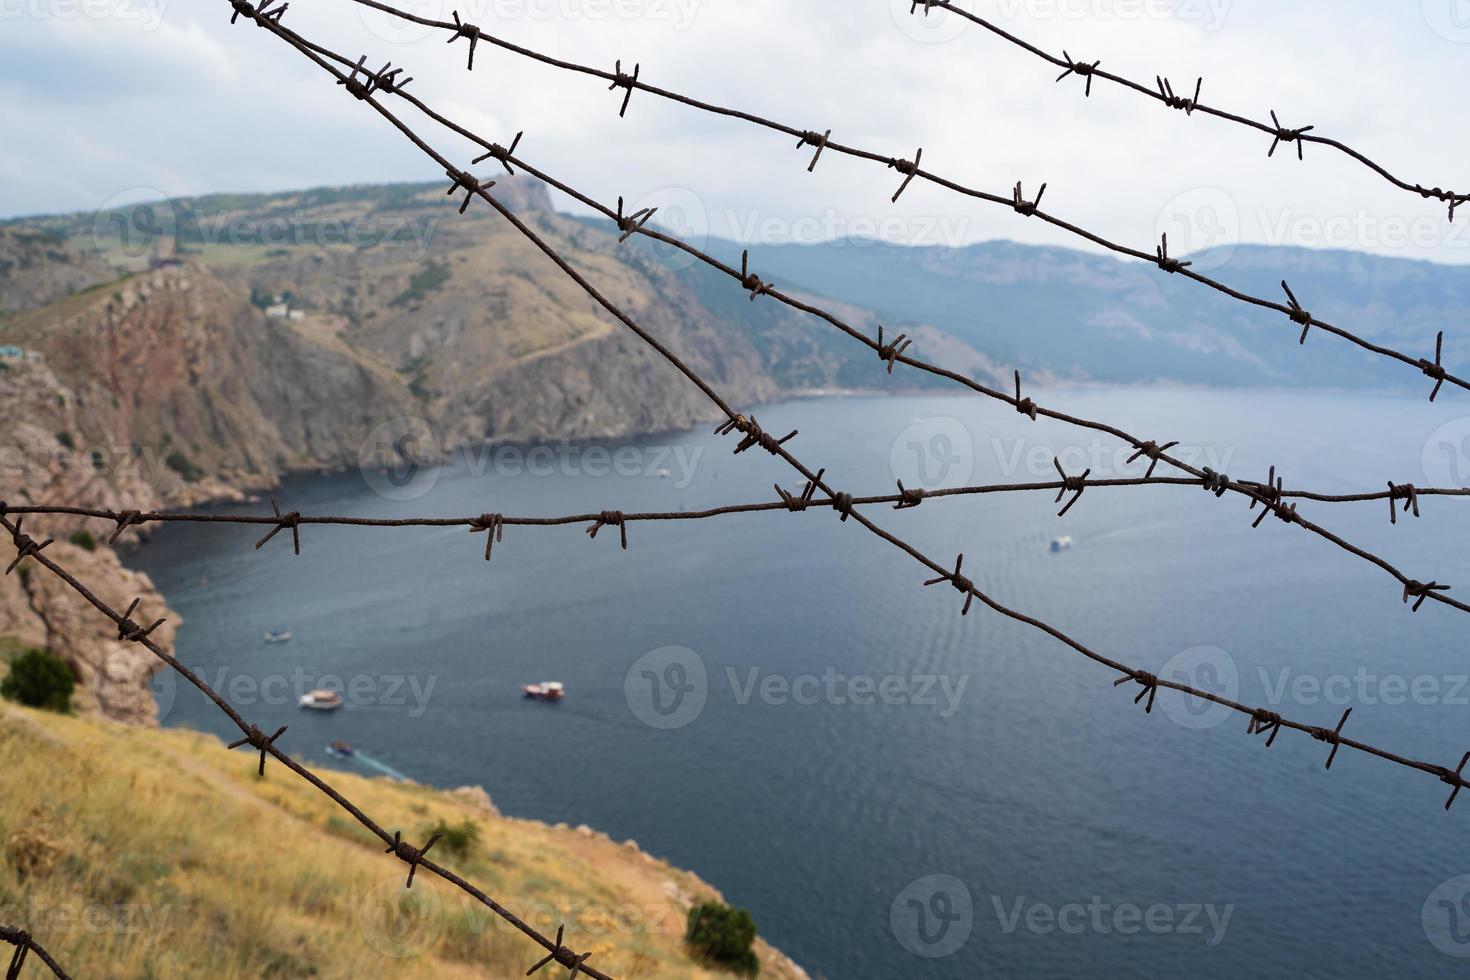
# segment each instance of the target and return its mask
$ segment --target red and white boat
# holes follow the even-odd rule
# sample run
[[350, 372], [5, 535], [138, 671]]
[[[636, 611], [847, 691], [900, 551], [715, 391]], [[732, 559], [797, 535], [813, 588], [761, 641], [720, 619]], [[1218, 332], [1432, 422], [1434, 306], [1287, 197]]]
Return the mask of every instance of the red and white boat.
[[546, 681], [539, 684], [529, 684], [523, 685], [523, 693], [525, 697], [538, 700], [553, 701], [558, 701], [564, 698], [565, 694], [564, 684], [557, 681]]

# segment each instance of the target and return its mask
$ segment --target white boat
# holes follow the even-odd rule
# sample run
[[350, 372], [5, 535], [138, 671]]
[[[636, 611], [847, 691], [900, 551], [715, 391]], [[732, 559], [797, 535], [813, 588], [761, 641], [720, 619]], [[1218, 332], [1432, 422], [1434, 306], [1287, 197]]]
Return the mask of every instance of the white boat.
[[318, 688], [302, 696], [299, 700], [300, 707], [307, 709], [328, 711], [340, 708], [343, 704], [342, 696], [337, 692]]
[[1064, 535], [1051, 540], [1050, 549], [1053, 553], [1071, 549], [1073, 546], [1073, 540], [1071, 536]]
[[275, 629], [267, 632], [264, 637], [265, 642], [270, 643], [283, 643], [291, 640], [292, 636], [290, 630], [280, 629]]
[[558, 701], [564, 698], [565, 694], [564, 686], [561, 682], [553, 681], [546, 681], [539, 684], [529, 684], [523, 685], [523, 693], [525, 697], [539, 700]]

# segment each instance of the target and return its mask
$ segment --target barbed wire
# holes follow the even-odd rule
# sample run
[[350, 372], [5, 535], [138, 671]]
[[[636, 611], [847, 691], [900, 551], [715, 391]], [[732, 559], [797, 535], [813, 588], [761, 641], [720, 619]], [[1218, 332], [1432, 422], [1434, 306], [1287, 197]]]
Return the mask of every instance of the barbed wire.
[[713, 114], [738, 119], [798, 139], [797, 147], [816, 147], [816, 152], [807, 171], [812, 171], [823, 152], [828, 151], [881, 164], [902, 174], [904, 179], [892, 199], [894, 203], [916, 177], [970, 198], [1012, 209], [1024, 217], [1034, 217], [1114, 253], [1145, 261], [1165, 273], [1190, 279], [1242, 303], [1282, 314], [1292, 323], [1302, 327], [1301, 345], [1312, 328], [1323, 330], [1372, 353], [1410, 366], [1435, 382], [1431, 395], [1432, 402], [1446, 382], [1470, 391], [1470, 381], [1449, 372], [1442, 363], [1442, 335], [1435, 359], [1415, 356], [1378, 343], [1315, 316], [1295, 301], [1285, 278], [1281, 282], [1288, 303], [1253, 295], [1191, 269], [1189, 263], [1167, 257], [1167, 239], [1145, 251], [1113, 241], [1039, 208], [1040, 200], [1048, 185], [1043, 183], [1035, 197], [1027, 200], [1018, 181], [1008, 194], [997, 194], [971, 187], [919, 167], [920, 149], [913, 160], [894, 157], [831, 140], [831, 129], [824, 132], [798, 128], [746, 111], [710, 103], [641, 81], [636, 70], [630, 75], [622, 71], [620, 61], [613, 72], [554, 57], [507, 41], [472, 25], [445, 22], [403, 11], [379, 0], [349, 0], [406, 21], [463, 36], [462, 29], [470, 26], [479, 40], [561, 70], [599, 78], [626, 90], [619, 116], [625, 113], [632, 91], [637, 90]]
[[25, 930], [15, 927], [0, 925], [0, 941], [13, 946], [14, 950], [6, 971], [5, 980], [17, 980], [20, 976], [28, 954], [34, 952], [59, 980], [70, 980], [69, 976], [52, 956]]
[[[1299, 514], [1260, 484], [1235, 480], [1208, 467], [1195, 467], [1167, 453], [1178, 442], [1160, 443], [1139, 438], [1112, 425], [1040, 407], [1030, 396], [1023, 397], [1019, 371], [1015, 371], [1015, 397], [955, 372], [904, 354], [908, 339], [901, 335], [884, 344], [881, 333], [876, 341], [831, 312], [788, 295], [750, 271], [747, 251], [738, 270], [669, 234], [652, 229], [648, 223], [654, 209], [644, 209], [626, 216], [621, 198], [616, 211], [538, 169], [499, 144], [487, 140], [442, 115], [410, 93], [396, 79], [397, 72], [367, 70], [365, 54], [356, 61], [300, 36], [273, 20], [280, 35], [315, 60], [326, 59], [351, 70], [337, 82], [360, 100], [381, 92], [397, 96], [443, 126], [486, 149], [472, 164], [495, 158], [511, 173], [517, 167], [615, 220], [623, 241], [635, 233], [672, 245], [738, 281], [752, 299], [763, 294], [819, 318], [874, 350], [889, 367], [898, 362], [966, 386], [974, 391], [1006, 403], [1035, 421], [1039, 415], [1115, 436], [1135, 448], [1133, 460], [1146, 456], [1154, 463], [1164, 461], [1204, 481], [1217, 497], [1233, 491], [1272, 511], [1285, 522], [1307, 530], [1389, 573], [1403, 590], [1470, 613], [1470, 604], [1445, 595], [1442, 588], [1423, 594], [1421, 582], [1403, 573], [1389, 562]], [[374, 101], [374, 105], [442, 165], [452, 179], [451, 194], [476, 182], [476, 178], [455, 168]], [[1402, 492], [1406, 501], [1413, 486], [1404, 485]], [[468, 193], [460, 209], [462, 214], [472, 196]], [[523, 132], [512, 141], [512, 148], [520, 144]]]
[[1198, 77], [1191, 97], [1177, 95], [1170, 80], [1165, 75], [1156, 75], [1154, 87], [1099, 68], [1100, 61], [1086, 62], [1074, 60], [1067, 51], [1059, 58], [950, 0], [911, 0], [910, 14], [916, 14], [921, 8], [925, 18], [933, 8], [945, 10], [973, 23], [1015, 46], [1064, 71], [1058, 78], [1058, 83], [1073, 74], [1085, 79], [1084, 96], [1090, 95], [1093, 78], [1109, 81], [1191, 116], [1196, 112], [1231, 122], [1260, 132], [1273, 138], [1267, 155], [1272, 157], [1281, 144], [1296, 144], [1299, 159], [1303, 158], [1303, 144], [1310, 143], [1333, 148], [1368, 168], [1399, 189], [1448, 204], [1448, 219], [1452, 221], [1457, 207], [1470, 199], [1470, 195], [1408, 182], [1396, 176], [1363, 153], [1336, 139], [1313, 134], [1314, 126], [1288, 128], [1281, 125], [1275, 110], [1271, 110], [1269, 123], [1210, 106], [1201, 101], [1202, 77]]
[[[10, 504], [0, 500], [0, 516], [66, 516], [108, 521], [116, 525], [107, 543], [114, 544], [127, 529], [154, 524], [223, 524], [261, 526], [272, 528], [256, 545], [257, 550], [283, 529], [293, 530], [293, 552], [300, 554], [299, 528], [308, 525], [383, 528], [428, 528], [467, 527], [471, 533], [494, 532], [487, 541], [486, 560], [491, 557], [491, 544], [502, 540], [504, 527], [552, 527], [582, 524], [601, 525], [693, 521], [725, 516], [782, 511], [797, 513], [838, 506], [836, 498], [807, 495], [795, 496], [776, 485], [778, 500], [723, 505], [695, 510], [629, 512], [601, 510], [554, 516], [518, 516], [499, 513], [444, 517], [419, 516], [384, 518], [282, 513], [277, 498], [271, 496], [272, 515], [178, 511], [147, 511], [52, 504]], [[899, 480], [897, 493], [852, 496], [852, 506], [894, 505], [895, 509], [910, 509], [929, 499], [1029, 492], [1073, 493], [1075, 502], [1085, 489], [1159, 486], [1213, 489], [1217, 484], [1208, 477], [1091, 477], [1091, 469], [1079, 476], [1066, 474], [1058, 457], [1052, 460], [1062, 479], [935, 488], [905, 487]], [[1390, 523], [1398, 523], [1400, 501], [1405, 515], [1420, 516], [1419, 499], [1428, 496], [1468, 497], [1470, 488], [1417, 487], [1411, 484], [1388, 484], [1388, 490], [1338, 494], [1299, 489], [1285, 489], [1273, 468], [1267, 483], [1240, 482], [1272, 500], [1297, 499], [1331, 503], [1389, 502]], [[1262, 517], [1273, 512], [1263, 506]]]
[[[400, 831], [389, 832], [317, 774], [282, 751], [275, 743], [288, 730], [285, 725], [269, 735], [247, 721], [209, 684], [156, 643], [149, 635], [165, 621], [159, 620], [144, 628], [130, 618], [140, 602], [136, 598], [124, 614], [107, 604], [44, 551], [53, 541], [37, 542], [22, 530], [23, 516], [14, 521], [0, 513], [0, 527], [9, 533], [17, 555], [6, 575], [27, 558], [42, 565], [117, 626], [117, 640], [140, 644], [198, 689], [238, 727], [243, 736], [225, 747], [229, 749], [248, 746], [259, 753], [258, 775], [264, 776], [267, 756], [275, 759], [322, 792], [388, 846], [385, 853], [392, 853], [409, 866], [407, 886], [411, 888], [415, 870], [421, 868], [460, 888], [543, 948], [550, 955], [532, 971], [553, 961], [598, 980], [614, 980], [585, 962], [588, 954], [576, 954], [561, 943], [561, 931], [554, 942], [463, 878], [424, 856], [438, 838], [437, 833], [420, 849], [403, 840]], [[259, 17], [269, 20], [270, 10], [265, 6]]]
[[[447, 171], [453, 181], [452, 189], [486, 202], [601, 307], [652, 348], [705, 394], [727, 420], [716, 429], [717, 434], [738, 434], [737, 454], [757, 447], [782, 460], [807, 481], [798, 499], [811, 499], [817, 490], [827, 494], [845, 524], [849, 519], [905, 553], [937, 576], [925, 584], [947, 583], [965, 596], [964, 613], [975, 599], [1001, 615], [1040, 630], [1089, 659], [1122, 674], [1114, 686], [1130, 682], [1140, 685], [1135, 704], [1147, 697], [1145, 711], [1150, 713], [1160, 686], [1224, 706], [1248, 716], [1248, 734], [1268, 733], [1268, 746], [1283, 727], [1300, 731], [1333, 746], [1325, 764], [1329, 769], [1343, 745], [1434, 777], [1454, 788], [1444, 807], [1448, 809], [1466, 783], [1462, 773], [1470, 755], [1468, 751], [1455, 769], [1402, 756], [1342, 735], [1350, 708], [1333, 728], [1301, 724], [1262, 708], [1252, 708], [1240, 702], [1132, 667], [1093, 650], [1050, 624], [1007, 607], [980, 590], [962, 573], [963, 555], [958, 558], [952, 571], [877, 524], [858, 509], [853, 495], [834, 490], [823, 478], [826, 470], [812, 471], [786, 446], [798, 433], [778, 438], [765, 431], [753, 418], [737, 413], [708, 382], [591, 283], [531, 227], [488, 192], [494, 182], [483, 183], [457, 169], [380, 102], [359, 82], [359, 89], [351, 94], [369, 105]], [[247, 0], [230, 0], [235, 10], [275, 34], [351, 90], [351, 79], [269, 15], [255, 10]], [[1416, 584], [1416, 590], [1404, 594], [1422, 601], [1442, 588], [1438, 583]], [[36, 555], [36, 559], [46, 563], [45, 555]]]

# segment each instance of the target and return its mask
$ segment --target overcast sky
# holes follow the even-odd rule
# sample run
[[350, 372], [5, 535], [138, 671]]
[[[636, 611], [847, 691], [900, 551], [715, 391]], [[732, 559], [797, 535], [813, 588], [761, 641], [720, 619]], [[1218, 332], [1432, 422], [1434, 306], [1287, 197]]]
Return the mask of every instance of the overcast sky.
[[[1204, 116], [1189, 117], [1099, 80], [1086, 100], [1078, 77], [1055, 83], [1051, 67], [950, 14], [910, 15], [906, 0], [402, 0], [404, 8], [447, 21], [451, 10], [510, 41], [599, 67], [640, 62], [644, 81], [814, 129], [885, 154], [908, 157], [922, 144], [926, 168], [1001, 194], [1020, 178], [1028, 191], [1047, 181], [1046, 207], [1101, 234], [1145, 248], [1168, 230], [1176, 251], [1226, 241], [1341, 247], [1448, 262], [1470, 262], [1470, 206], [1450, 225], [1441, 205], [1400, 191], [1334, 150], [1308, 145], [1304, 164], [1289, 149], [1268, 160], [1269, 137]], [[87, 210], [138, 198], [437, 178], [437, 169], [377, 116], [277, 39], [246, 22], [230, 28], [228, 0], [0, 0], [0, 215]], [[878, 165], [828, 154], [813, 175], [804, 172], [811, 152], [778, 135], [635, 92], [626, 119], [616, 116], [622, 92], [482, 44], [468, 73], [465, 42], [365, 11], [349, 0], [292, 0], [285, 24], [337, 50], [406, 67], [418, 95], [469, 127], [503, 143], [524, 128], [521, 156], [599, 198], [662, 205], [678, 223], [748, 240], [815, 240], [852, 234], [955, 244], [998, 238], [1086, 247], [1083, 243], [1009, 211], [916, 182], [894, 206], [888, 202], [900, 178]], [[1462, 104], [1470, 67], [1470, 0], [969, 0], [965, 5], [1049, 51], [1062, 51], [1144, 81], [1163, 72], [1182, 90], [1203, 74], [1205, 102], [1259, 118], [1276, 108], [1284, 123], [1342, 139], [1412, 182], [1470, 189], [1470, 135]], [[472, 156], [463, 140], [437, 132], [433, 142], [455, 160]]]

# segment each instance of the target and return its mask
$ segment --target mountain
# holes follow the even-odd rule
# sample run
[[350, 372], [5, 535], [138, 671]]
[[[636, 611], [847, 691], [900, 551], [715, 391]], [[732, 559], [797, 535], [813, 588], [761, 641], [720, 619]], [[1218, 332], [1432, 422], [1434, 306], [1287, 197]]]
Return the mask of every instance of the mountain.
[[[962, 247], [905, 247], [856, 238], [819, 244], [752, 247], [752, 266], [779, 283], [867, 307], [890, 323], [930, 325], [1004, 365], [1016, 365], [1028, 374], [1106, 383], [1174, 382], [1228, 386], [1295, 386], [1393, 389], [1426, 392], [1431, 383], [1413, 370], [1315, 330], [1299, 348], [1300, 329], [1282, 314], [1247, 306], [1217, 292], [1144, 263], [1064, 249], [992, 242]], [[1445, 364], [1461, 373], [1470, 362], [1470, 331], [1456, 330], [1470, 306], [1470, 269], [1342, 251], [1242, 246], [1191, 256], [1203, 272], [1244, 292], [1284, 302], [1280, 281], [1286, 279], [1304, 306], [1321, 319], [1416, 356], [1433, 357], [1436, 331], [1446, 330]], [[717, 243], [716, 251], [737, 249], [733, 244]]]

